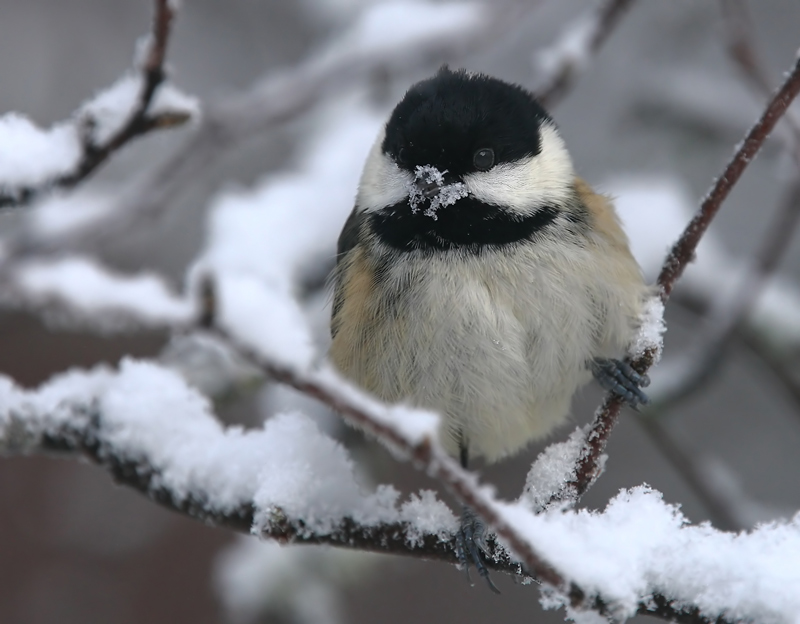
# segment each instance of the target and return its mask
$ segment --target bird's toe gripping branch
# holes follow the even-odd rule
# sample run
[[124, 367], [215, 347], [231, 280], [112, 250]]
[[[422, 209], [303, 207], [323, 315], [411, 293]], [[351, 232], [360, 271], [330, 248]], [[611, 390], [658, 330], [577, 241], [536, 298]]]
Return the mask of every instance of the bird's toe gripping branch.
[[603, 388], [616, 394], [626, 401], [632, 408], [638, 409], [640, 405], [645, 405], [649, 403], [649, 397], [640, 389], [649, 385], [650, 381], [648, 376], [637, 373], [628, 363], [621, 360], [597, 358], [591, 361], [590, 368], [595, 378]]
[[496, 593], [500, 593], [492, 580], [484, 562], [484, 558], [489, 552], [486, 541], [487, 529], [482, 519], [469, 507], [465, 506], [462, 513], [461, 524], [457, 538], [456, 546], [459, 563], [464, 567], [467, 577], [470, 581], [469, 569], [470, 563], [474, 565], [480, 576], [484, 579], [491, 590]]

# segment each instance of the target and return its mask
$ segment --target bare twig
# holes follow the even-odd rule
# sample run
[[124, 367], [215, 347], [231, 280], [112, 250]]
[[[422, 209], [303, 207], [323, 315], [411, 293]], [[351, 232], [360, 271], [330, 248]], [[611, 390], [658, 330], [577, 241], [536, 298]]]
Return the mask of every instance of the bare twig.
[[[792, 239], [800, 218], [800, 180], [795, 178], [785, 192], [776, 215], [766, 232], [750, 266], [745, 271], [741, 282], [732, 298], [718, 303], [707, 316], [708, 338], [698, 347], [683, 369], [681, 378], [670, 384], [670, 389], [658, 399], [654, 409], [664, 410], [689, 397], [713, 376], [724, 357], [727, 347], [760, 296], [769, 278], [776, 270]], [[756, 48], [752, 22], [744, 0], [721, 0], [729, 55], [746, 81], [760, 95], [770, 97], [770, 75], [761, 62]], [[790, 129], [785, 147], [800, 168], [800, 124], [788, 111], [782, 120]]]
[[591, 17], [582, 17], [568, 28], [560, 40], [552, 46], [552, 51], [547, 50], [538, 54], [554, 55], [558, 57], [548, 62], [551, 66], [550, 75], [544, 80], [544, 84], [536, 89], [537, 98], [546, 107], [552, 107], [562, 99], [573, 85], [577, 77], [584, 70], [588, 60], [596, 54], [612, 33], [625, 13], [635, 0], [604, 0]]
[[[734, 509], [726, 494], [708, 480], [706, 466], [698, 464], [690, 449], [674, 440], [671, 432], [659, 422], [658, 414], [665, 412], [692, 396], [709, 382], [719, 370], [729, 348], [787, 250], [800, 221], [800, 179], [795, 178], [785, 192], [776, 215], [764, 235], [751, 264], [745, 271], [733, 297], [716, 303], [706, 315], [707, 339], [682, 360], [679, 374], [660, 395], [655, 396], [655, 402], [637, 421], [708, 509], [716, 526], [732, 529], [742, 528]], [[741, 72], [747, 83], [760, 95], [770, 96], [770, 78], [757, 53], [752, 24], [744, 0], [721, 0], [729, 55]], [[790, 128], [786, 148], [800, 167], [800, 126], [788, 111], [783, 120]], [[800, 392], [791, 376], [772, 366], [774, 371], [795, 400]]]
[[753, 43], [753, 28], [752, 21], [744, 1], [740, 0], [721, 0], [724, 30], [727, 41], [729, 55], [735, 62], [750, 85], [758, 92], [769, 94], [771, 90], [770, 79], [761, 62]]
[[[729, 56], [737, 67], [745, 80], [760, 97], [767, 98], [771, 96], [772, 76], [762, 62], [755, 44], [754, 29], [745, 0], [721, 0]], [[792, 110], [787, 110], [781, 121], [790, 129], [789, 135], [785, 140], [787, 150], [799, 168], [800, 166], [800, 120]]]
[[666, 302], [676, 282], [692, 259], [698, 244], [725, 199], [778, 121], [783, 115], [800, 90], [800, 59], [798, 59], [780, 87], [774, 94], [760, 118], [750, 130], [721, 175], [714, 183], [702, 202], [699, 210], [672, 249], [667, 258], [657, 281], [661, 294], [662, 300]]
[[91, 133], [92, 119], [84, 119], [79, 122], [85, 125], [87, 129], [84, 133], [82, 157], [73, 171], [36, 187], [26, 187], [0, 194], [0, 207], [19, 206], [30, 202], [42, 192], [56, 188], [73, 188], [89, 176], [115, 152], [132, 140], [154, 130], [168, 128], [183, 124], [189, 119], [188, 114], [176, 111], [152, 114], [150, 109], [156, 92], [165, 79], [164, 63], [174, 12], [170, 0], [153, 0], [155, 9], [149, 45], [145, 59], [141, 68], [142, 86], [137, 105], [125, 123], [101, 145], [95, 144]]
[[[798, 58], [779, 89], [775, 92], [759, 119], [749, 131], [718, 179], [713, 184], [703, 200], [697, 213], [687, 226], [667, 257], [657, 281], [662, 301], [666, 303], [675, 284], [693, 257], [697, 246], [727, 196], [776, 124], [800, 90], [800, 58]], [[577, 501], [595, 481], [600, 472], [600, 462], [609, 436], [618, 420], [622, 402], [617, 396], [609, 393], [596, 413], [595, 417], [576, 467], [576, 476], [554, 495], [551, 502], [566, 500]], [[653, 363], [653, 353], [646, 353], [631, 364], [638, 371], [643, 374]]]
[[794, 412], [796, 416], [800, 416], [800, 378], [796, 373], [797, 365], [790, 362], [789, 358], [776, 353], [774, 346], [768, 345], [762, 337], [750, 331], [744, 331], [743, 336], [745, 343], [762, 362], [773, 375], [776, 381], [780, 383], [794, 406]]

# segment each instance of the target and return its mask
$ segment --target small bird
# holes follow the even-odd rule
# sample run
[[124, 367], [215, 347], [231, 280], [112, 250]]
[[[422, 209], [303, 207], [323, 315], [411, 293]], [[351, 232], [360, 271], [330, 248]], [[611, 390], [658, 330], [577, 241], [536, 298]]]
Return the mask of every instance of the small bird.
[[[640, 313], [649, 292], [609, 198], [595, 193], [574, 171], [570, 156], [553, 120], [526, 89], [486, 75], [446, 68], [411, 87], [393, 111], [367, 157], [353, 209], [339, 237], [331, 327], [330, 358], [343, 375], [384, 401], [405, 403], [437, 411], [442, 417], [440, 443], [465, 466], [476, 456], [492, 462], [515, 453], [532, 440], [546, 436], [567, 418], [573, 393], [594, 376], [604, 388], [614, 391], [634, 407], [648, 400], [640, 388], [649, 382], [620, 359], [638, 329]], [[470, 558], [494, 590], [480, 552], [485, 552], [485, 529], [468, 507], [463, 514], [458, 555], [464, 565]]]

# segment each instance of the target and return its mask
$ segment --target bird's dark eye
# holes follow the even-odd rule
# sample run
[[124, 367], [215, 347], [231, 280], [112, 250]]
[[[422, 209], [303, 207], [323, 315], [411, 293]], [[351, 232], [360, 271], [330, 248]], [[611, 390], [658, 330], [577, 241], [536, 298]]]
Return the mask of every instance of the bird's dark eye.
[[495, 162], [495, 158], [494, 151], [490, 148], [481, 148], [476, 151], [473, 157], [473, 164], [477, 170], [486, 171], [492, 168]]
[[408, 156], [407, 151], [405, 147], [402, 147], [398, 150], [397, 155], [397, 160], [399, 164], [407, 164], [407, 160]]

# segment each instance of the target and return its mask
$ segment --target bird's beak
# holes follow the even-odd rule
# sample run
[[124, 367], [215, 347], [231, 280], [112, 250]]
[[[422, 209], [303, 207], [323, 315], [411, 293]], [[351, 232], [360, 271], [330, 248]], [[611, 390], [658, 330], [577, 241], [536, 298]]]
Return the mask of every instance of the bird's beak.
[[433, 181], [429, 181], [417, 180], [416, 185], [420, 193], [429, 199], [432, 199], [438, 195], [441, 189], [441, 187], [437, 182]]

